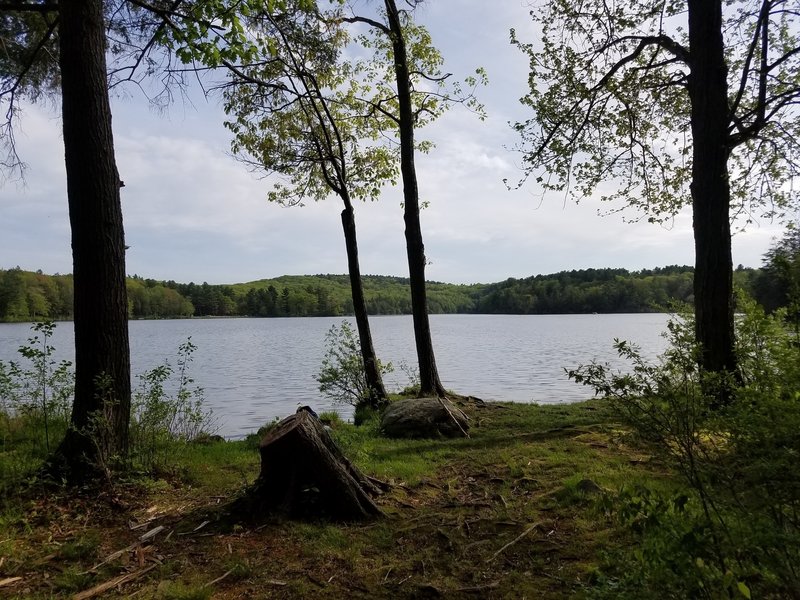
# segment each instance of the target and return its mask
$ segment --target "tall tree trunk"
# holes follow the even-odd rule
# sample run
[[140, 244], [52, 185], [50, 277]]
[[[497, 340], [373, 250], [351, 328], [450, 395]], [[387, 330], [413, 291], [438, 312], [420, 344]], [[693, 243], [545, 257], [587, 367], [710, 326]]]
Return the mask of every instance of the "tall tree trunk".
[[102, 0], [59, 0], [59, 32], [63, 130], [74, 269], [74, 315], [76, 383], [70, 430], [57, 451], [56, 457], [70, 479], [80, 481], [92, 476], [112, 457], [123, 458], [127, 455], [131, 392], [125, 268], [125, 251], [120, 192], [121, 185], [115, 161], [105, 59], [105, 32]]
[[419, 367], [421, 396], [435, 395], [444, 396], [446, 392], [439, 378], [433, 349], [427, 303], [425, 273], [425, 255], [419, 216], [419, 196], [414, 159], [414, 122], [406, 47], [399, 14], [394, 0], [385, 0], [385, 4], [392, 41], [398, 95], [401, 168], [403, 184], [405, 234], [407, 247], [415, 341]]
[[696, 263], [694, 280], [696, 335], [701, 347], [701, 368], [714, 373], [735, 373], [733, 296], [730, 218], [730, 189], [728, 177], [728, 160], [730, 153], [728, 142], [729, 115], [727, 74], [722, 33], [722, 9], [720, 0], [689, 0], [690, 75], [689, 80], [693, 150], [692, 194]]
[[341, 217], [345, 240], [352, 299], [367, 383], [370, 389], [370, 405], [376, 408], [388, 401], [387, 394], [382, 379], [378, 362], [373, 345], [364, 295], [359, 262], [354, 211], [349, 199], [344, 198], [345, 208], [341, 213]]

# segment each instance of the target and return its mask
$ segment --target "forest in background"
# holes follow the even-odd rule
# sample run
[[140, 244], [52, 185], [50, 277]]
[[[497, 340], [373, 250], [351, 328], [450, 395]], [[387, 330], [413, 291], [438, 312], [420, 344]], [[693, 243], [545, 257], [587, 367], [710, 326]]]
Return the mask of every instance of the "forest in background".
[[[429, 311], [433, 314], [562, 314], [661, 312], [675, 302], [692, 304], [693, 267], [675, 265], [637, 271], [610, 268], [575, 270], [487, 284], [456, 284], [428, 282]], [[216, 285], [153, 280], [135, 275], [127, 279], [130, 318], [160, 318], [244, 316], [259, 317], [350, 316], [353, 312], [348, 275], [284, 276], [245, 283]], [[68, 320], [72, 318], [73, 279], [71, 275], [51, 275], [14, 268], [0, 271], [0, 321], [30, 321], [42, 319]], [[368, 312], [374, 315], [399, 315], [412, 313], [408, 278], [367, 274], [363, 279]], [[758, 299], [764, 286], [763, 270], [739, 266], [734, 274], [735, 284]]]

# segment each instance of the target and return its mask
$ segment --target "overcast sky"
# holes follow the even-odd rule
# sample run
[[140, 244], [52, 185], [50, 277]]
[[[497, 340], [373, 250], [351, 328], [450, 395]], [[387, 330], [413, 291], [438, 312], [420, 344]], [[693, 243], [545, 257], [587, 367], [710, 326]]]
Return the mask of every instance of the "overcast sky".
[[[510, 193], [502, 181], [519, 179], [519, 156], [511, 149], [517, 141], [507, 122], [529, 117], [517, 100], [526, 92], [528, 65], [523, 56], [509, 44], [509, 28], [515, 27], [523, 39], [535, 39], [525, 1], [438, 0], [426, 3], [418, 12], [418, 20], [427, 26], [446, 60], [446, 70], [461, 78], [482, 65], [488, 72], [490, 85], [478, 93], [490, 116], [484, 123], [464, 109], [454, 109], [417, 136], [436, 142], [434, 151], [417, 159], [421, 198], [431, 204], [421, 215], [428, 261], [427, 279], [457, 283], [489, 282], [572, 269], [614, 267], [637, 269], [676, 264], [694, 264], [690, 214], [679, 214], [667, 227], [645, 223], [627, 223], [636, 213], [597, 215], [613, 207], [588, 199], [577, 205], [558, 195], [543, 196], [534, 184]], [[265, 201], [270, 181], [257, 178], [227, 155], [229, 141], [217, 100], [195, 100], [193, 107], [179, 102], [163, 114], [154, 111], [135, 89], [113, 99], [114, 131], [118, 167], [125, 184], [122, 195], [128, 251], [127, 273], [184, 282], [235, 283], [289, 274], [346, 273], [346, 259], [337, 198], [286, 209]], [[26, 108], [17, 133], [20, 153], [28, 165], [25, 182], [6, 181], [0, 189], [0, 267], [66, 273], [72, 271], [60, 120], [52, 105]], [[407, 276], [400, 189], [386, 189], [380, 201], [356, 207], [362, 273]], [[756, 267], [773, 239], [783, 231], [780, 224], [761, 221], [734, 237], [733, 263]]]

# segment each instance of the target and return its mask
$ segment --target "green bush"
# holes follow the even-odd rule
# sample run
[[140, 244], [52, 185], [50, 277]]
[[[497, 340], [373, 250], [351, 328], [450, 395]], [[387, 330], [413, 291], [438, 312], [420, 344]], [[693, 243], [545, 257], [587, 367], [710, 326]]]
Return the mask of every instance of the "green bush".
[[[340, 326], [333, 325], [325, 336], [326, 350], [319, 373], [315, 377], [319, 385], [320, 392], [336, 402], [356, 407], [369, 402], [372, 395], [366, 379], [365, 369], [358, 336], [347, 321], [342, 321]], [[379, 362], [378, 367], [382, 376], [393, 371], [393, 366], [389, 363], [384, 364]]]
[[150, 473], [156, 472], [169, 466], [185, 444], [203, 435], [213, 433], [214, 425], [212, 412], [204, 408], [204, 390], [196, 385], [188, 372], [196, 346], [189, 339], [178, 347], [177, 369], [173, 368], [168, 361], [138, 376], [140, 385], [134, 390], [132, 399], [131, 430], [131, 457], [135, 465]]
[[[42, 322], [31, 325], [33, 333], [26, 344], [17, 350], [25, 361], [0, 362], [0, 495], [5, 495], [34, 473], [54, 448], [56, 442], [62, 438], [68, 427], [74, 390], [74, 377], [71, 362], [54, 360], [55, 349], [49, 344], [56, 326], [53, 322]], [[139, 387], [133, 392], [130, 428], [131, 440], [129, 460], [110, 454], [108, 435], [111, 429], [109, 415], [99, 412], [92, 417], [87, 433], [97, 446], [101, 470], [107, 473], [132, 466], [151, 475], [177, 463], [177, 458], [188, 442], [213, 432], [214, 424], [212, 413], [203, 407], [203, 390], [195, 385], [189, 371], [195, 346], [190, 338], [179, 346], [175, 369], [167, 361], [139, 376]], [[109, 382], [100, 378], [95, 382], [100, 394], [110, 389]]]
[[49, 452], [59, 433], [63, 433], [70, 416], [71, 402], [74, 390], [74, 375], [69, 361], [56, 361], [53, 357], [55, 348], [49, 344], [57, 324], [50, 320], [31, 324], [32, 334], [25, 345], [19, 347], [17, 351], [27, 362], [28, 366], [14, 360], [7, 363], [0, 361], [0, 404], [2, 435], [6, 440], [14, 428], [41, 431], [43, 435], [44, 449]]
[[21, 357], [20, 361], [0, 362], [0, 496], [12, 495], [23, 481], [28, 480], [64, 434], [68, 426], [74, 387], [74, 375], [69, 361], [55, 361], [54, 356], [55, 348], [49, 344], [56, 326], [52, 321], [31, 324], [32, 334], [24, 345], [17, 350]]
[[[647, 363], [634, 345], [616, 340], [617, 352], [631, 364], [630, 372], [611, 372], [607, 365], [589, 364], [569, 372], [570, 377], [606, 396], [637, 437], [675, 465], [687, 484], [686, 499], [680, 505], [647, 492], [624, 491], [613, 503], [611, 512], [628, 524], [647, 524], [634, 529], [641, 538], [641, 548], [626, 565], [625, 573], [611, 574], [601, 588], [621, 598], [626, 588], [633, 598], [637, 588], [659, 590], [662, 597], [748, 597], [751, 589], [760, 596], [798, 597], [800, 585], [800, 473], [797, 466], [800, 455], [800, 343], [780, 312], [768, 317], [755, 303], [742, 298], [737, 326], [737, 351], [740, 367], [737, 377], [722, 378], [699, 371], [691, 319], [672, 319], [667, 330], [670, 347], [658, 363]], [[732, 399], [723, 405], [717, 398], [733, 389]]]

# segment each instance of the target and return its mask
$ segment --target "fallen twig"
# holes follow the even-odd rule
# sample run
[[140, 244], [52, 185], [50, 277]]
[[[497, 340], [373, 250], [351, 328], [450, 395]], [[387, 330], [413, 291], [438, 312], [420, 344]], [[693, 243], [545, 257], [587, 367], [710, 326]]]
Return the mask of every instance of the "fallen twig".
[[165, 529], [165, 526], [158, 526], [148, 531], [139, 538], [139, 542], [143, 542], [153, 537]]
[[464, 593], [482, 593], [486, 591], [498, 588], [501, 584], [498, 582], [491, 582], [491, 583], [479, 586], [462, 587], [454, 590], [455, 592]]
[[109, 580], [94, 587], [74, 595], [72, 600], [88, 600], [124, 583], [134, 580], [155, 568], [158, 565], [151, 565], [140, 570], [125, 574]]
[[535, 529], [539, 528], [542, 525], [539, 521], [531, 526], [516, 538], [502, 547], [489, 558], [485, 562], [487, 563], [492, 561], [504, 551], [511, 546], [515, 544], [524, 538], [528, 535]]
[[134, 550], [143, 543], [156, 535], [166, 528], [163, 526], [158, 526], [139, 537], [139, 539], [128, 546], [109, 555], [102, 561], [88, 570], [81, 573], [83, 575], [95, 571], [100, 567], [117, 558], [118, 558], [126, 553]]
[[221, 581], [230, 575], [233, 571], [233, 569], [230, 569], [221, 576], [203, 585], [205, 586], [202, 587], [209, 587]]
[[10, 585], [18, 581], [22, 580], [22, 577], [11, 577], [0, 580], [0, 587], [4, 587], [5, 586]]

